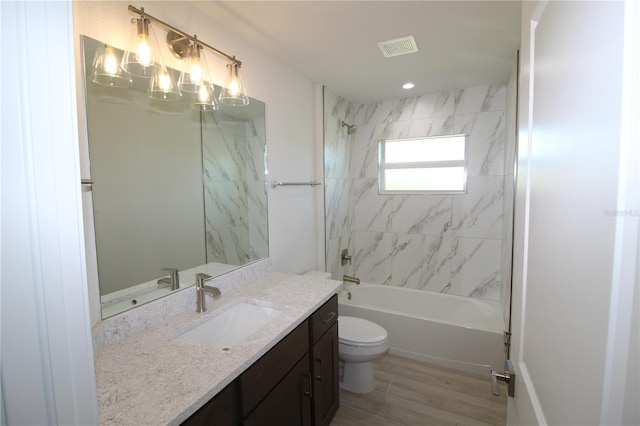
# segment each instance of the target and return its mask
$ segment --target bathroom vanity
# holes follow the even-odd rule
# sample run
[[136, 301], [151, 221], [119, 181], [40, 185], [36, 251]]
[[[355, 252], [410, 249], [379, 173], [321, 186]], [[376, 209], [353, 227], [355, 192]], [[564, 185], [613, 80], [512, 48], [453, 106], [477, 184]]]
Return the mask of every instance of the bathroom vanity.
[[[220, 298], [208, 300], [209, 311], [203, 314], [195, 314], [195, 291], [193, 295], [193, 310], [173, 316], [168, 321], [126, 338], [105, 348], [95, 362], [101, 424], [263, 425], [268, 424], [328, 425], [338, 408], [338, 309], [336, 293], [341, 288], [341, 282], [311, 277], [277, 273], [269, 273], [260, 278], [228, 291], [223, 290]], [[282, 311], [248, 338], [230, 347], [221, 348], [199, 343], [185, 336], [188, 331], [217, 316], [238, 303], [256, 303]]]
[[334, 296], [254, 364], [182, 424], [191, 426], [200, 425], [276, 425], [328, 425], [339, 407], [338, 382], [338, 352], [337, 295]]

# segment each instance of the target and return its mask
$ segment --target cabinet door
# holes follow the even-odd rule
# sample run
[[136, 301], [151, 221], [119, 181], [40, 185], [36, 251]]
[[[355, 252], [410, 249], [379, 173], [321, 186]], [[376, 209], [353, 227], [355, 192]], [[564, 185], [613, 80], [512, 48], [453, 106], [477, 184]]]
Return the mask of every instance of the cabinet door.
[[229, 426], [236, 426], [240, 424], [240, 413], [238, 395], [238, 383], [235, 381], [230, 384], [183, 423], [182, 426], [206, 426], [210, 425]]
[[247, 417], [254, 409], [297, 363], [303, 356], [307, 360], [309, 348], [309, 322], [305, 321], [243, 373], [240, 377], [242, 416]]
[[273, 390], [244, 421], [244, 426], [263, 426], [267, 425], [290, 426], [311, 425], [311, 407], [312, 387], [309, 363], [309, 359], [306, 354]]
[[339, 407], [339, 394], [338, 351], [338, 324], [336, 322], [311, 349], [314, 398], [314, 424], [324, 426], [329, 424]]

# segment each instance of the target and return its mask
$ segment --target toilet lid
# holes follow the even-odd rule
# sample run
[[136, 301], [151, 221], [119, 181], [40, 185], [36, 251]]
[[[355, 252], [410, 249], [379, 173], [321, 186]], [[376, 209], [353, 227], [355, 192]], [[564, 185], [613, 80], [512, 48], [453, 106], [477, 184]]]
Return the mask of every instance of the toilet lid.
[[384, 328], [377, 324], [367, 320], [359, 318], [346, 316], [339, 316], [338, 322], [339, 326], [339, 340], [343, 342], [357, 344], [367, 344], [383, 342], [387, 337], [387, 333]]

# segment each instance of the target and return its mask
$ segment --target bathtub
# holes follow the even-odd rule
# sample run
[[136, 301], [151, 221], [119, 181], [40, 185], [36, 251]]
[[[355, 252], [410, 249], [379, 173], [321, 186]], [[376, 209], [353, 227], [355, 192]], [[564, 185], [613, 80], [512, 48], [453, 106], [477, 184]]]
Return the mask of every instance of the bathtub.
[[503, 370], [506, 355], [503, 339], [504, 324], [500, 306], [498, 302], [390, 286], [366, 284], [348, 286], [339, 296], [339, 314], [363, 318], [379, 324], [387, 330], [389, 339], [390, 353], [480, 375], [489, 374], [491, 369]]

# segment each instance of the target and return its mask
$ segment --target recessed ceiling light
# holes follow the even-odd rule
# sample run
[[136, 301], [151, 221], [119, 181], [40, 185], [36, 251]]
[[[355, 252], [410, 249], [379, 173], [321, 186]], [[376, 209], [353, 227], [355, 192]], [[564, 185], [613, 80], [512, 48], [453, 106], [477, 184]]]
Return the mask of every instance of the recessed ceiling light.
[[415, 87], [415, 84], [409, 82], [404, 84], [403, 84], [402, 88], [406, 90], [411, 89]]

